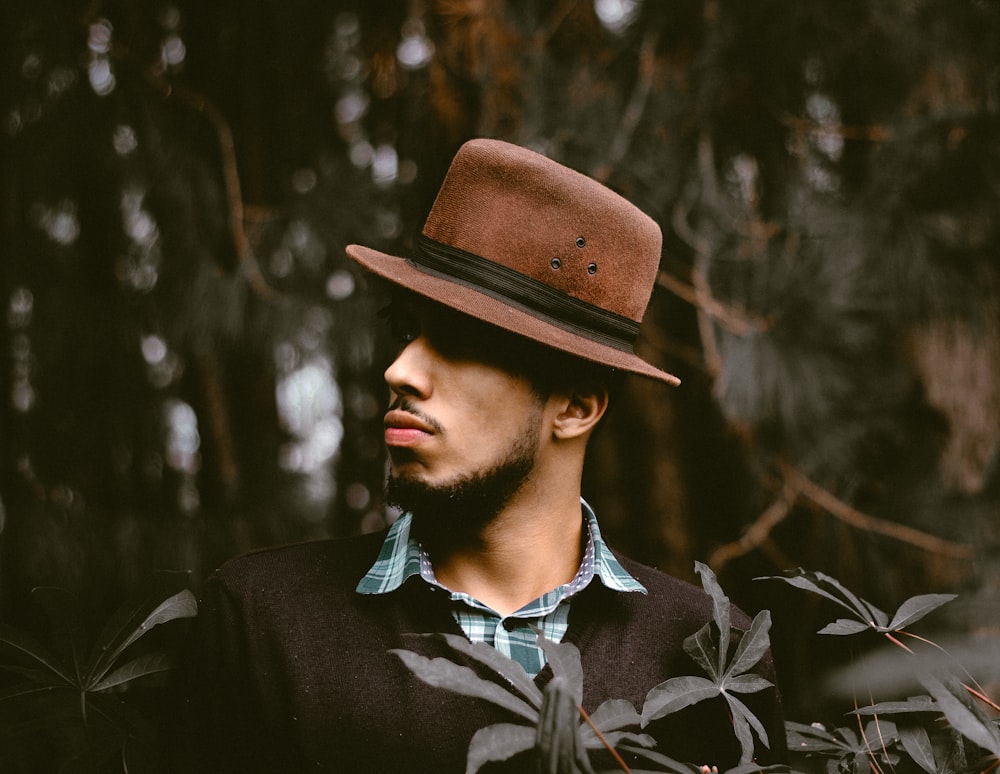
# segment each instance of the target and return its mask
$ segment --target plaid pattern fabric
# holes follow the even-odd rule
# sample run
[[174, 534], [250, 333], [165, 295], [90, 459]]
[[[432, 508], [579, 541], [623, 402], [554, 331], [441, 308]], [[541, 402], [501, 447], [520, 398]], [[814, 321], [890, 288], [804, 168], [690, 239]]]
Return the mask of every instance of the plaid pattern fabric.
[[567, 629], [572, 597], [596, 579], [614, 591], [646, 593], [646, 589], [623, 568], [602, 539], [596, 517], [588, 504], [581, 499], [582, 512], [587, 531], [587, 540], [581, 565], [571, 582], [553, 589], [505, 618], [480, 601], [466, 594], [449, 590], [437, 581], [429, 558], [416, 541], [410, 538], [411, 514], [404, 514], [391, 527], [374, 564], [358, 584], [356, 591], [363, 594], [385, 594], [399, 588], [410, 576], [419, 575], [424, 581], [449, 594], [455, 619], [472, 642], [483, 642], [494, 646], [499, 652], [521, 664], [532, 678], [545, 666], [544, 652], [536, 645], [536, 630], [548, 639], [557, 642], [561, 641]]

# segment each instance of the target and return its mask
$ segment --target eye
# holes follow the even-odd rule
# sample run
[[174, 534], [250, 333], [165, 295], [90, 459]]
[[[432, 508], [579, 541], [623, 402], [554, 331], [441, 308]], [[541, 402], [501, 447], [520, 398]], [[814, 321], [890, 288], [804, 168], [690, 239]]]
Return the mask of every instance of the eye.
[[413, 341], [421, 335], [421, 326], [418, 318], [412, 310], [397, 304], [391, 304], [380, 311], [380, 316], [387, 321], [392, 339], [400, 348]]

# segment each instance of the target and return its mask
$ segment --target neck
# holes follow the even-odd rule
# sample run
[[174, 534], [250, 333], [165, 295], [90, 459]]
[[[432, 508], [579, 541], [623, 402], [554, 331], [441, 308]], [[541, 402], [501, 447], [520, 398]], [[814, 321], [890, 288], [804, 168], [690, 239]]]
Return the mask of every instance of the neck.
[[449, 589], [471, 595], [504, 616], [508, 615], [549, 591], [572, 580], [581, 562], [583, 525], [579, 497], [579, 485], [558, 491], [540, 493], [530, 483], [516, 494], [498, 516], [481, 530], [476, 541], [451, 547], [431, 556], [436, 578]]

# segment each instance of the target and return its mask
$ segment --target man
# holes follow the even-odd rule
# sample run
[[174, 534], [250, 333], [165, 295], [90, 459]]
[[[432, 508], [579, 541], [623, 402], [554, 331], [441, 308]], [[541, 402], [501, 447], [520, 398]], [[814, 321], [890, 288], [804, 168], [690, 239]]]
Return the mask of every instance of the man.
[[[679, 380], [636, 356], [633, 347], [658, 269], [662, 236], [656, 224], [628, 202], [594, 181], [533, 152], [497, 141], [474, 140], [461, 147], [443, 183], [413, 255], [404, 259], [352, 244], [347, 254], [395, 289], [388, 316], [400, 349], [384, 374], [391, 395], [384, 428], [390, 466], [386, 497], [405, 512], [386, 533], [268, 550], [230, 561], [206, 585], [190, 678], [195, 696], [188, 706], [197, 727], [188, 737], [203, 768], [213, 771], [464, 771], [469, 741], [479, 728], [517, 719], [491, 704], [421, 683], [391, 650], [408, 649], [433, 657], [454, 657], [440, 639], [415, 637], [420, 633], [449, 633], [488, 643], [523, 666], [541, 687], [552, 677], [535, 635], [577, 645], [584, 667], [583, 709], [590, 711], [607, 699], [625, 699], [640, 709], [649, 689], [671, 677], [699, 673], [681, 645], [711, 617], [711, 602], [701, 590], [611, 553], [580, 493], [587, 442], [607, 410], [620, 374], [634, 373], [673, 385]], [[738, 760], [738, 747], [722, 701], [685, 709], [649, 727], [664, 755], [701, 764], [728, 766]], [[750, 702], [768, 727], [774, 758], [782, 755], [783, 735], [776, 696], [771, 691]], [[508, 763], [517, 772], [526, 765], [523, 756]]]

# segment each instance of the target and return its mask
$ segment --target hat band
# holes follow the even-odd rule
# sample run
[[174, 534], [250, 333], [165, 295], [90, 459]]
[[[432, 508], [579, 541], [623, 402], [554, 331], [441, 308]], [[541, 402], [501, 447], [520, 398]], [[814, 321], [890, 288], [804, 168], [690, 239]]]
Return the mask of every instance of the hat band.
[[438, 242], [423, 235], [418, 235], [416, 255], [406, 260], [422, 271], [456, 282], [516, 307], [543, 321], [596, 342], [632, 354], [639, 331], [639, 323], [579, 299], [507, 267], [458, 248]]

